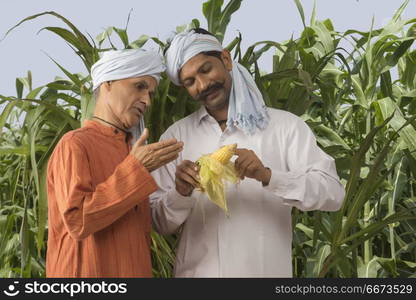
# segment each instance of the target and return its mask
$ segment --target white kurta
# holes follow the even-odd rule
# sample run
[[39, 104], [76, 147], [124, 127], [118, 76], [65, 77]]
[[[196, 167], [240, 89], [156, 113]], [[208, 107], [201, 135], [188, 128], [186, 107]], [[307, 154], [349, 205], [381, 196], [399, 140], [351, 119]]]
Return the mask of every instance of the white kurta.
[[[175, 138], [184, 142], [184, 149], [177, 160], [156, 170], [152, 174], [159, 186], [159, 190], [150, 196], [153, 221], [156, 230], [162, 234], [175, 233], [181, 228], [174, 273], [176, 277], [292, 277], [292, 260], [291, 255], [292, 243], [291, 210], [292, 205], [302, 210], [318, 210], [334, 211], [339, 209], [345, 193], [336, 172], [334, 160], [320, 149], [310, 128], [298, 117], [285, 111], [268, 108], [270, 122], [267, 128], [251, 136], [246, 135], [239, 129], [222, 131], [215, 119], [207, 113], [205, 107], [201, 107], [198, 111], [175, 123], [162, 135], [161, 139]], [[265, 187], [254, 179], [246, 178], [237, 185], [228, 185], [226, 195], [229, 211], [229, 217], [203, 194], [195, 189], [190, 197], [182, 197], [175, 189], [175, 176], [176, 166], [184, 160], [196, 161], [202, 154], [210, 153], [222, 146], [236, 142], [238, 147], [253, 150], [263, 163], [272, 170], [272, 175], [269, 185]]]

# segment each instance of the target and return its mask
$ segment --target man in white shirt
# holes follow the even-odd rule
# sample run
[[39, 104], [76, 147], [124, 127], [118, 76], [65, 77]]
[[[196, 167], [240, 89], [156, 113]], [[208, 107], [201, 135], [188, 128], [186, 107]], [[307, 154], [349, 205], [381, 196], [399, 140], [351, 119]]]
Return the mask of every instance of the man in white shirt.
[[[156, 170], [153, 175], [160, 189], [150, 196], [154, 228], [161, 234], [180, 233], [174, 273], [176, 277], [292, 277], [291, 251], [292, 247], [291, 209], [335, 211], [340, 208], [345, 192], [336, 173], [334, 160], [320, 149], [311, 130], [300, 118], [288, 112], [265, 107], [261, 94], [247, 70], [237, 62], [233, 62], [228, 51], [224, 50], [216, 38], [203, 29], [194, 29], [175, 36], [166, 54], [167, 72], [173, 83], [184, 86], [192, 97], [202, 104], [200, 109], [169, 127], [160, 139], [175, 138], [184, 142], [184, 149], [176, 160]], [[226, 194], [229, 216], [198, 190], [198, 168], [195, 162], [201, 155], [213, 152], [220, 147], [237, 142], [235, 165], [241, 179], [241, 183], [226, 186]]]

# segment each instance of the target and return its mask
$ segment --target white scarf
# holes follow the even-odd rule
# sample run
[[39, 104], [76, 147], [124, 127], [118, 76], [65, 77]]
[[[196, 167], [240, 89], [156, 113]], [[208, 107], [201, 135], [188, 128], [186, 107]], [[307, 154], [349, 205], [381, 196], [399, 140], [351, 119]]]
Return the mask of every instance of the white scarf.
[[105, 52], [101, 58], [91, 67], [91, 75], [93, 82], [93, 90], [99, 87], [102, 82], [131, 78], [149, 75], [153, 77], [159, 82], [160, 78], [160, 75], [165, 69], [162, 56], [155, 52], [141, 49], [126, 49], [122, 50], [113, 50]]

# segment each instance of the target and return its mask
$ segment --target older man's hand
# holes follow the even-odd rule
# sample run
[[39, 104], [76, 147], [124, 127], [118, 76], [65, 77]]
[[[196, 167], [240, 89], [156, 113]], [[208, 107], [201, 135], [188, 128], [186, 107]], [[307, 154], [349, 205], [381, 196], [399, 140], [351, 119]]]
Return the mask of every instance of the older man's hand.
[[175, 139], [164, 140], [162, 141], [146, 145], [145, 143], [148, 137], [149, 133], [147, 127], [143, 132], [141, 136], [132, 148], [131, 153], [137, 159], [141, 162], [146, 169], [150, 172], [172, 161], [177, 158], [179, 154], [183, 149], [183, 142], [179, 142]]

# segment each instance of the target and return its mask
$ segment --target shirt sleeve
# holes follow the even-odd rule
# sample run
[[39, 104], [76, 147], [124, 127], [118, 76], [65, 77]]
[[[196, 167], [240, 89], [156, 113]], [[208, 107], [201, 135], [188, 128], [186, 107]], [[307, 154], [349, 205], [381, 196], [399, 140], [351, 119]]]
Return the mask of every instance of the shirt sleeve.
[[48, 189], [53, 190], [60, 214], [69, 233], [74, 239], [81, 240], [94, 233], [105, 228], [113, 223], [136, 205], [148, 198], [149, 195], [157, 189], [157, 185], [148, 171], [135, 157], [129, 154], [115, 169], [113, 173], [103, 182], [93, 187], [88, 157], [82, 145], [74, 137], [61, 141], [50, 161], [49, 170], [53, 175], [48, 177]]
[[[153, 226], [156, 231], [161, 234], [170, 234], [175, 233], [188, 217], [193, 207], [195, 202], [193, 198], [183, 196], [176, 191], [175, 178], [176, 166], [181, 163], [182, 158], [180, 153], [179, 158], [159, 168], [152, 172], [153, 177], [158, 185], [158, 190], [150, 196], [150, 202], [152, 213]], [[175, 138], [179, 138], [169, 130], [161, 136], [160, 140]]]
[[316, 140], [311, 130], [303, 120], [297, 119], [296, 125], [288, 133], [286, 141], [286, 158], [288, 171], [286, 172], [271, 169], [272, 174], [269, 184], [264, 188], [277, 196], [282, 198], [284, 203], [305, 211], [313, 210], [334, 211], [340, 209], [345, 195], [345, 191], [343, 186], [340, 181], [336, 171], [334, 159], [321, 150], [316, 143]]

